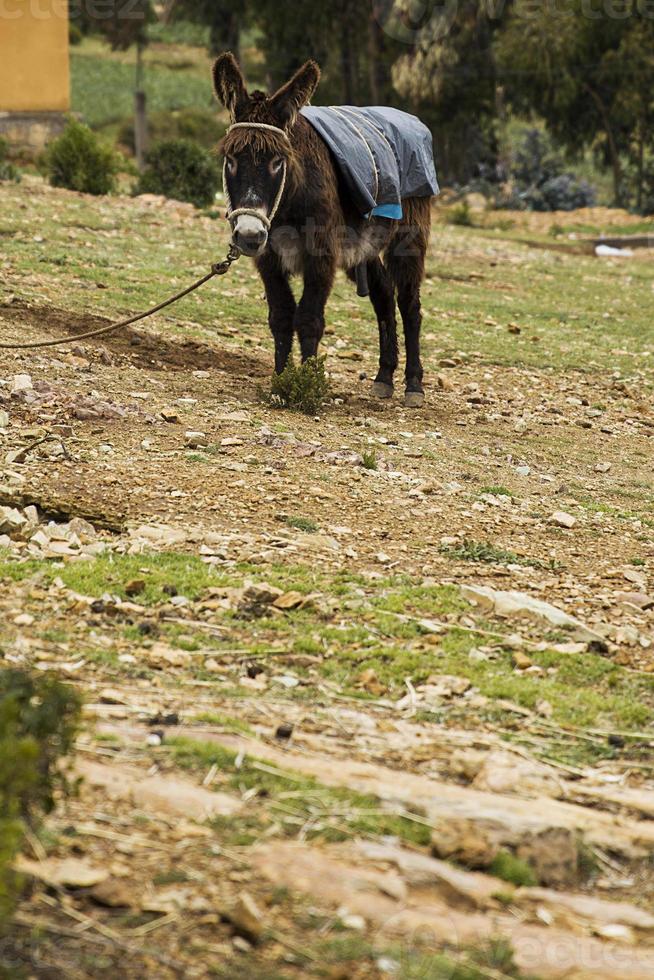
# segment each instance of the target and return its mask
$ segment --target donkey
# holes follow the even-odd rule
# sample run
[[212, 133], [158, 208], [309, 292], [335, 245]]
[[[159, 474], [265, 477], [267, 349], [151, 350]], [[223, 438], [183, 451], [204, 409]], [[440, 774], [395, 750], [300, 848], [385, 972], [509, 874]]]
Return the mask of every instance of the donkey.
[[[430, 197], [403, 199], [403, 219], [364, 218], [352, 204], [325, 142], [299, 111], [308, 104], [321, 78], [318, 64], [309, 60], [271, 97], [260, 91], [248, 93], [240, 67], [231, 52], [220, 55], [212, 67], [216, 96], [229, 111], [232, 123], [219, 148], [223, 155], [225, 192], [234, 245], [245, 255], [253, 257], [264, 286], [275, 350], [275, 371], [281, 374], [290, 356], [294, 335], [298, 335], [302, 361], [315, 356], [325, 327], [325, 308], [339, 266], [355, 281], [357, 267], [365, 263], [371, 302], [378, 320], [380, 352], [379, 369], [371, 390], [379, 398], [392, 398], [394, 373], [398, 365], [396, 296], [403, 323], [406, 353], [405, 406], [420, 407], [424, 402], [420, 348], [421, 309], [420, 292], [430, 228]], [[297, 304], [288, 279], [291, 275], [302, 274], [304, 289]]]

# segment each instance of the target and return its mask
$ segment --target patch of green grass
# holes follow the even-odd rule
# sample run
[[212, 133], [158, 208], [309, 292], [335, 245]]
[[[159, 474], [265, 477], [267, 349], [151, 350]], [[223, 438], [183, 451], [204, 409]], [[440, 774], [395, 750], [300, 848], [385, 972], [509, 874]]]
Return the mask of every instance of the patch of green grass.
[[399, 965], [395, 976], [401, 980], [497, 980], [498, 976], [511, 980], [536, 980], [535, 977], [528, 978], [520, 972], [515, 962], [513, 950], [509, 941], [502, 938], [494, 938], [476, 947], [468, 947], [457, 953], [453, 951], [438, 952], [430, 948], [428, 930], [424, 940], [419, 934], [406, 945], [395, 945], [385, 953]]
[[533, 887], [539, 884], [536, 874], [528, 863], [516, 857], [507, 851], [501, 850], [496, 856], [488, 869], [489, 873], [516, 886]]
[[[533, 710], [542, 699], [552, 705], [554, 722], [575, 727], [638, 730], [650, 725], [654, 706], [654, 677], [632, 674], [609, 660], [591, 653], [565, 654], [550, 650], [532, 652], [532, 661], [543, 670], [539, 675], [515, 670], [511, 651], [497, 645], [491, 657], [485, 660], [470, 659], [471, 648], [489, 643], [485, 635], [458, 630], [455, 624], [434, 643], [425, 644], [419, 621], [421, 617], [440, 619], [454, 611], [466, 608], [455, 589], [435, 588], [389, 588], [380, 582], [380, 595], [369, 600], [374, 614], [358, 609], [356, 626], [345, 632], [326, 625], [321, 631], [329, 653], [320, 667], [321, 673], [342, 685], [349, 693], [364, 697], [353, 681], [363, 670], [372, 669], [381, 682], [398, 694], [404, 687], [404, 679], [409, 676], [415, 685], [422, 683], [432, 674], [448, 674], [467, 678], [480, 693], [495, 701], [505, 700]], [[451, 716], [453, 712], [465, 710], [465, 701], [444, 702], [439, 711]], [[479, 627], [497, 630], [498, 623], [481, 621]], [[399, 620], [386, 611], [397, 611], [411, 621]], [[590, 747], [601, 754], [603, 747]]]
[[84, 655], [85, 659], [101, 667], [116, 669], [120, 667], [121, 671], [129, 675], [136, 673], [143, 673], [144, 668], [136, 665], [131, 665], [128, 667], [121, 665], [118, 659], [118, 655], [114, 650], [102, 648], [97, 648], [86, 651]]
[[40, 633], [40, 637], [43, 641], [58, 644], [66, 643], [70, 638], [70, 633], [66, 630], [59, 628], [53, 628], [51, 629], [46, 629]]
[[252, 734], [252, 729], [246, 722], [217, 711], [205, 711], [196, 715], [191, 719], [195, 723], [201, 723], [215, 727], [219, 727], [236, 733], [247, 734]]
[[[94, 48], [88, 51], [74, 51], [71, 56], [71, 94], [73, 111], [82, 115], [84, 121], [93, 128], [100, 128], [118, 122], [133, 115], [134, 65], [115, 58], [103, 56]], [[187, 107], [211, 107], [213, 100], [208, 69], [205, 77], [198, 73], [161, 67], [148, 66], [145, 75], [145, 86], [149, 110], [153, 112], [181, 109]]]
[[245, 813], [240, 814], [237, 821], [233, 817], [217, 816], [211, 818], [210, 824], [222, 844], [229, 847], [249, 847], [262, 838], [270, 826], [270, 821], [264, 813], [253, 812], [251, 808]]
[[96, 741], [103, 744], [115, 745], [117, 746], [121, 744], [121, 739], [117, 736], [110, 733], [105, 733], [99, 732], [94, 735]]
[[319, 529], [317, 524], [311, 519], [300, 516], [286, 515], [283, 519], [286, 524], [290, 527], [307, 533], [317, 533]]
[[[632, 673], [594, 653], [564, 654], [552, 650], [534, 651], [531, 657], [542, 673], [516, 671], [510, 651], [496, 638], [490, 640], [483, 630], [504, 632], [509, 627], [494, 620], [476, 619], [481, 633], [457, 629], [456, 618], [471, 609], [456, 587], [417, 583], [411, 576], [391, 575], [374, 582], [344, 570], [326, 573], [314, 566], [277, 564], [265, 567], [243, 563], [226, 572], [213, 569], [193, 556], [171, 553], [135, 556], [105, 555], [93, 561], [60, 566], [45, 562], [9, 565], [11, 573], [23, 577], [37, 571], [50, 580], [59, 575], [71, 590], [97, 597], [107, 592], [125, 597], [125, 586], [131, 578], [142, 578], [147, 585], [137, 601], [150, 605], [169, 601], [163, 587], [171, 585], [193, 600], [211, 586], [240, 586], [247, 578], [305, 594], [316, 592], [325, 597], [315, 606], [296, 611], [291, 618], [265, 615], [255, 620], [244, 620], [226, 610], [222, 616], [227, 632], [214, 639], [190, 626], [159, 626], [156, 634], [178, 648], [242, 649], [253, 654], [269, 654], [272, 648], [319, 658], [314, 669], [349, 695], [365, 700], [373, 696], [357, 685], [360, 675], [370, 668], [393, 697], [402, 694], [407, 676], [417, 686], [433, 674], [450, 674], [466, 678], [490, 702], [484, 710], [490, 720], [501, 699], [534, 711], [541, 700], [552, 704], [552, 721], [564, 726], [634, 731], [649, 727], [654, 707], [654, 677]], [[569, 762], [583, 747], [594, 758], [615, 755], [615, 748], [601, 744], [558, 741], [554, 733], [548, 745], [553, 757]], [[121, 665], [113, 648], [92, 648], [81, 651], [90, 661], [132, 676], [148, 676], [144, 665]], [[428, 706], [436, 720], [454, 719], [464, 724], [468, 711], [466, 699], [457, 698]], [[306, 701], [316, 694], [311, 683], [297, 688], [286, 696]], [[493, 648], [489, 659], [470, 658], [471, 648], [490, 644]], [[421, 620], [441, 622], [445, 631], [436, 638]], [[499, 711], [499, 725], [511, 733], [511, 716]], [[141, 632], [129, 626], [129, 639], [143, 643]], [[209, 680], [200, 667], [194, 667], [195, 677]]]
[[514, 495], [509, 489], [501, 485], [487, 485], [489, 486], [484, 486], [479, 490], [480, 494], [489, 494], [495, 496], [505, 496], [513, 499]]
[[266, 806], [283, 823], [287, 835], [292, 836], [311, 821], [307, 836], [333, 841], [345, 839], [351, 835], [378, 836], [397, 836], [412, 843], [427, 846], [430, 839], [430, 829], [421, 823], [386, 810], [376, 797], [342, 788], [326, 787], [313, 778], [287, 770], [283, 770], [248, 755], [237, 768], [235, 753], [213, 742], [205, 742], [177, 736], [166, 743], [177, 764], [183, 768], [204, 771], [215, 765], [231, 787], [237, 791], [256, 790], [259, 798], [265, 800]]
[[156, 874], [153, 878], [153, 884], [158, 887], [186, 882], [189, 880], [188, 875], [182, 870], [172, 868], [170, 870]]
[[289, 980], [290, 974], [277, 969], [274, 964], [269, 964], [261, 961], [260, 955], [256, 952], [251, 952], [244, 955], [239, 955], [237, 959], [228, 958], [225, 962], [208, 967], [208, 975], [214, 980], [235, 980], [239, 978], [250, 980]]
[[100, 556], [93, 561], [72, 563], [57, 571], [68, 588], [85, 595], [100, 596], [107, 592], [127, 599], [125, 587], [131, 580], [142, 579], [145, 584], [145, 589], [136, 596], [136, 602], [147, 605], [164, 601], [168, 598], [164, 589], [172, 590], [193, 600], [198, 598], [207, 588], [220, 584], [221, 578], [196, 556], [168, 552], [136, 556], [109, 554]]
[[639, 521], [647, 527], [654, 528], [654, 520], [651, 516], [652, 510], [652, 502], [649, 494], [642, 495], [640, 500], [633, 494], [627, 494], [623, 491], [613, 490], [618, 495], [627, 498], [641, 504], [641, 510], [621, 508], [589, 497], [581, 491], [572, 489], [571, 494], [580, 506], [590, 513], [601, 513], [621, 521]]
[[[524, 227], [504, 231], [439, 224], [431, 241], [423, 300], [426, 313], [438, 316], [438, 331], [424, 336], [425, 360], [475, 349], [478, 363], [523, 366], [547, 373], [570, 369], [586, 373], [622, 370], [628, 377], [637, 366], [644, 397], [651, 393], [654, 377], [651, 355], [654, 351], [648, 313], [651, 276], [649, 258], [636, 253], [627, 266], [598, 262], [594, 256], [562, 255], [523, 244]], [[108, 226], [118, 230], [132, 227], [134, 206], [116, 198], [109, 213], [106, 200], [95, 202], [57, 193], [56, 208], [42, 216], [43, 244], [35, 243], [29, 229], [29, 187], [3, 184], [0, 189], [3, 224], [3, 255], [22, 280], [25, 299], [38, 299], [38, 287], [30, 285], [33, 272], [51, 292], [51, 301], [72, 311], [88, 313], [95, 304], [88, 286], [100, 278], [108, 288], [103, 294], [102, 313], [116, 318], [126, 310], [152, 305], [160, 300], [161, 282], [172, 278], [181, 267], [202, 270], [197, 258], [206, 250], [206, 231], [200, 221], [179, 226], [159, 214], [139, 213], [139, 235], [130, 240], [128, 276], [123, 235], [106, 236]], [[261, 337], [261, 307], [249, 264], [238, 263], [229, 275], [233, 287], [228, 303], [221, 291], [208, 291], [200, 305], [191, 298], [180, 301], [168, 326], [172, 337], [196, 338], [230, 347]], [[76, 90], [89, 107], [87, 114], [110, 118], [132, 114], [133, 51], [119, 57], [103, 55], [85, 43], [74, 54], [73, 74], [77, 60], [86, 62]], [[353, 304], [352, 285], [339, 276], [329, 304], [328, 318], [345, 320], [347, 339], [363, 350], [372, 351], [374, 316], [372, 309]], [[196, 70], [164, 72], [176, 88], [171, 101], [187, 102], [185, 77], [206, 86], [206, 102], [190, 95], [188, 105], [210, 105], [211, 96], [204, 55]], [[90, 75], [98, 61], [128, 73], [119, 85], [123, 108], [116, 106], [118, 88], [99, 79], [103, 69], [98, 67], [98, 86], [108, 93], [100, 104]], [[476, 256], [490, 247], [500, 249], [499, 267], [486, 270], [482, 278], [469, 279], [480, 270]], [[226, 250], [229, 229], [219, 221], [214, 234], [216, 259]], [[66, 277], [50, 260], [50, 256], [67, 256]], [[523, 327], [520, 337], [508, 333], [504, 326], [515, 319]], [[237, 326], [239, 335], [232, 337], [224, 326]], [[88, 231], [70, 235], [83, 224]], [[486, 319], [493, 318], [499, 326], [488, 326]], [[579, 444], [570, 438], [571, 453]]]
[[42, 571], [48, 571], [51, 566], [49, 562], [35, 559], [30, 559], [26, 561], [19, 561], [13, 556], [12, 552], [7, 549], [0, 549], [0, 581], [5, 580], [10, 580], [16, 582], [22, 581], [32, 577]]
[[48, 581], [60, 576], [66, 587], [82, 594], [97, 597], [107, 593], [126, 599], [125, 586], [133, 579], [144, 579], [145, 589], [136, 596], [136, 600], [147, 605], [163, 601], [167, 598], [164, 588], [173, 589], [191, 599], [198, 598], [209, 586], [214, 586], [227, 579], [221, 578], [196, 556], [168, 552], [164, 553], [132, 556], [107, 553], [91, 561], [70, 563], [61, 566], [50, 561], [32, 560], [22, 562], [0, 555], [0, 580], [22, 581], [41, 573]]
[[267, 398], [268, 403], [274, 407], [293, 409], [309, 415], [317, 415], [330, 395], [330, 386], [325, 371], [325, 357], [311, 357], [298, 367], [290, 361], [281, 373], [272, 375], [270, 392]]

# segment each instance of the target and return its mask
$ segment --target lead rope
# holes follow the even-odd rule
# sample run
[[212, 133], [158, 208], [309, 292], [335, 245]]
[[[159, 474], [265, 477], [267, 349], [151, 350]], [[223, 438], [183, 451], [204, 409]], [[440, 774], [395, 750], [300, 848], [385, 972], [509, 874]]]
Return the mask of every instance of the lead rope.
[[[213, 264], [209, 273], [172, 297], [142, 313], [114, 324], [61, 339], [46, 341], [15, 344], [0, 343], [0, 350], [21, 350], [54, 347], [77, 342], [111, 333], [145, 319], [166, 308], [198, 289], [213, 278], [227, 273], [233, 262], [237, 261], [241, 254], [240, 250], [232, 243], [223, 262]], [[240, 215], [247, 214], [257, 217], [268, 230], [278, 210], [285, 190], [287, 175], [287, 163], [284, 159], [281, 185], [276, 196], [269, 216], [257, 209], [241, 208], [233, 210], [227, 185], [225, 163], [223, 167], [223, 185], [226, 204], [226, 217], [230, 222]], [[232, 123], [227, 132], [235, 128], [257, 128], [276, 132], [282, 135], [290, 145], [290, 140], [285, 130], [269, 124], [250, 122]]]
[[232, 264], [239, 258], [241, 253], [235, 246], [231, 245], [226, 257], [222, 262], [212, 265], [210, 272], [185, 289], [163, 302], [142, 313], [116, 323], [98, 329], [56, 340], [16, 344], [0, 343], [0, 349], [11, 350], [18, 350], [53, 347], [76, 342], [106, 334], [121, 329], [146, 318], [166, 308], [199, 288], [214, 277], [226, 274]]

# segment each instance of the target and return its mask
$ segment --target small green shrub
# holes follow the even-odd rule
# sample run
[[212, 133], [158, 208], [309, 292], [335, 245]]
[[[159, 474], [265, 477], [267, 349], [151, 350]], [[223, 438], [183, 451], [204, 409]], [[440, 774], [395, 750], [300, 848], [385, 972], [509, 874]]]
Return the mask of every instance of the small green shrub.
[[516, 857], [507, 851], [500, 851], [494, 859], [488, 869], [489, 873], [516, 886], [533, 887], [539, 884], [538, 878], [532, 868], [524, 861]]
[[284, 522], [290, 527], [307, 533], [318, 533], [318, 526], [313, 520], [300, 516], [288, 515], [283, 518]]
[[43, 165], [49, 181], [53, 186], [95, 195], [108, 194], [115, 190], [116, 178], [119, 168], [119, 157], [111, 148], [103, 144], [89, 127], [75, 120], [70, 120], [62, 135], [50, 144], [43, 157]]
[[446, 214], [447, 223], [459, 226], [473, 226], [473, 220], [470, 207], [468, 202], [464, 200], [450, 209]]
[[499, 548], [487, 541], [480, 541], [464, 538], [460, 546], [453, 546], [445, 545], [440, 548], [441, 553], [451, 558], [468, 561], [486, 563], [510, 564], [536, 568], [555, 569], [560, 566], [552, 560], [544, 562], [537, 559], [519, 555], [512, 551]]
[[68, 789], [65, 770], [61, 766], [61, 760], [72, 748], [80, 714], [80, 699], [74, 689], [52, 678], [33, 675], [21, 670], [3, 668], [0, 672], [0, 929], [7, 920], [13, 908], [19, 883], [10, 866], [20, 846], [26, 825], [36, 825], [41, 815], [53, 809], [55, 792]]
[[330, 393], [329, 382], [325, 373], [325, 357], [311, 357], [297, 368], [290, 360], [281, 374], [273, 374], [268, 402], [273, 406], [297, 410], [309, 415], [317, 415]]
[[[215, 147], [225, 134], [226, 125], [217, 118], [213, 110], [197, 107], [189, 107], [168, 111], [151, 112], [148, 117], [148, 129], [150, 140], [153, 146], [160, 143], [183, 139], [191, 140], [207, 149]], [[127, 117], [122, 123], [118, 133], [118, 142], [135, 153], [133, 117]]]
[[21, 178], [19, 172], [16, 167], [11, 164], [7, 159], [8, 155], [9, 145], [8, 141], [0, 137], [0, 181], [12, 181], [19, 182]]
[[362, 453], [362, 465], [366, 470], [376, 471], [378, 468], [378, 462], [375, 450], [367, 450]]
[[69, 44], [72, 46], [76, 46], [82, 43], [83, 39], [83, 34], [79, 26], [71, 22], [69, 26]]
[[200, 208], [209, 206], [214, 202], [215, 196], [221, 184], [221, 175], [217, 161], [206, 149], [191, 140], [182, 139], [165, 141], [153, 147], [147, 156], [147, 166], [138, 183], [136, 190], [137, 194], [149, 193], [160, 194], [173, 199], [191, 203]]

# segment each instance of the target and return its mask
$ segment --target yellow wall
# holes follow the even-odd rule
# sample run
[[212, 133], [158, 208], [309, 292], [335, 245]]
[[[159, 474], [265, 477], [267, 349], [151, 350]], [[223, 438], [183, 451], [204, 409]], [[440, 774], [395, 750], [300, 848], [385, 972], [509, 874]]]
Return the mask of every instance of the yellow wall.
[[0, 111], [64, 111], [70, 108], [69, 80], [68, 15], [66, 0], [3, 0], [0, 4]]

